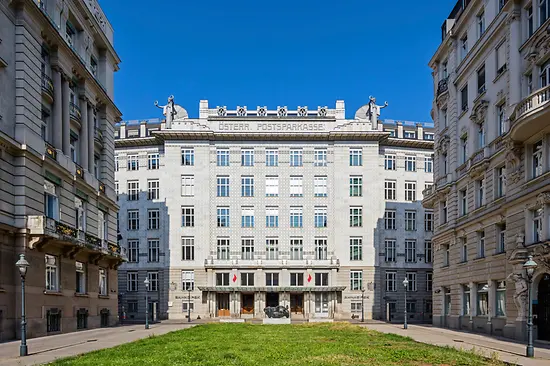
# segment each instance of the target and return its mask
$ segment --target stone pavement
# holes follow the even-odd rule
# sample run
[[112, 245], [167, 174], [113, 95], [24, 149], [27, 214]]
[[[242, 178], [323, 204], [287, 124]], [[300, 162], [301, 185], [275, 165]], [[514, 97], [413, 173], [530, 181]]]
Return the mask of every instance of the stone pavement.
[[23, 357], [19, 357], [19, 351], [20, 341], [14, 341], [0, 344], [0, 366], [25, 365], [32, 365], [48, 363], [60, 358], [64, 358], [105, 348], [107, 348], [149, 337], [151, 335], [161, 335], [173, 331], [188, 328], [197, 324], [198, 323], [160, 323], [152, 324], [149, 330], [145, 330], [143, 324], [139, 325], [131, 325], [109, 328], [102, 328], [44, 337], [34, 338], [27, 341], [28, 346], [29, 356]]
[[384, 333], [391, 333], [409, 337], [419, 342], [431, 344], [439, 346], [450, 346], [458, 349], [467, 350], [475, 350], [476, 353], [489, 357], [495, 356], [501, 361], [509, 362], [514, 365], [531, 366], [550, 366], [550, 350], [547, 345], [535, 344], [535, 359], [525, 358], [526, 344], [519, 343], [501, 338], [490, 337], [479, 334], [469, 333], [433, 327], [429, 325], [408, 325], [408, 329], [404, 330], [402, 324], [390, 324], [381, 322], [379, 323], [372, 323], [363, 325], [364, 327]]

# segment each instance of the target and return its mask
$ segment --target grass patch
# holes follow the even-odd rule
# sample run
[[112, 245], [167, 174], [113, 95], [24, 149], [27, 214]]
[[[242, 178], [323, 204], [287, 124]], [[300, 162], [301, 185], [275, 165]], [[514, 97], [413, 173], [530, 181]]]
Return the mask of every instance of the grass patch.
[[218, 324], [212, 323], [198, 326], [160, 336], [152, 337], [124, 345], [58, 361], [50, 365], [147, 365], [254, 366], [258, 365], [265, 366], [283, 365], [287, 366], [382, 365], [410, 365], [414, 366], [435, 365], [504, 365], [497, 360], [488, 360], [476, 354], [418, 343], [411, 339], [391, 334], [384, 334], [346, 323], [289, 325], [259, 325], [222, 323]]

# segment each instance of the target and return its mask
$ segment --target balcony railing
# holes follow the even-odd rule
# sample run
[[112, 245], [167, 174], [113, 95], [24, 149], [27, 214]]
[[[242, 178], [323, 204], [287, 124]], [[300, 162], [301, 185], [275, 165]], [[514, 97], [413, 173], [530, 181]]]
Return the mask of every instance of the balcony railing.
[[79, 107], [74, 103], [71, 102], [70, 105], [70, 117], [74, 119], [79, 122], [81, 121], [81, 111]]
[[54, 88], [52, 79], [47, 75], [44, 72], [42, 75], [42, 90], [53, 102], [54, 96]]
[[515, 124], [525, 116], [530, 113], [546, 105], [550, 102], [550, 85], [538, 90], [531, 94], [518, 104], [512, 114], [511, 121], [511, 128], [513, 128]]
[[444, 93], [448, 91], [448, 77], [445, 78], [439, 81], [437, 91], [437, 96], [439, 96]]
[[437, 179], [436, 184], [438, 188], [446, 184], [447, 184], [447, 174], [444, 175]]
[[427, 197], [431, 195], [434, 191], [434, 187], [433, 186], [433, 185], [426, 188], [422, 191], [423, 197]]

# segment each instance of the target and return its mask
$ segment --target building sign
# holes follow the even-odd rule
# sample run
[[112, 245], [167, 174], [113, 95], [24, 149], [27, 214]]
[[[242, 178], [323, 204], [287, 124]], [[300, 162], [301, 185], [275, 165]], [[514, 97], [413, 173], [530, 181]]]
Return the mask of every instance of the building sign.
[[344, 296], [344, 299], [359, 300], [363, 299], [362, 298], [366, 300], [367, 299], [369, 299], [369, 296], [367, 295], [363, 297], [361, 296], [363, 295], [348, 295]]
[[[190, 296], [175, 296], [175, 299], [180, 300], [178, 299], [184, 300], [188, 300]], [[191, 296], [190, 298], [193, 299], [200, 299], [201, 297], [196, 295], [195, 296]]]
[[313, 132], [326, 131], [327, 129], [326, 123], [320, 122], [295, 122], [289, 121], [281, 122], [275, 121], [277, 122], [218, 122], [218, 130], [224, 132]]

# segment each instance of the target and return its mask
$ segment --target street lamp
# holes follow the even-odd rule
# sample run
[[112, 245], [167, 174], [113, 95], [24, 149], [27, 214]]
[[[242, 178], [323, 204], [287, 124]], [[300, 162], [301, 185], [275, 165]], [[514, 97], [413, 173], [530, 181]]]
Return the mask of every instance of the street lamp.
[[188, 289], [187, 287], [188, 293], [188, 322], [191, 322], [191, 312], [190, 308], [191, 302], [191, 293], [192, 289], [191, 286], [188, 285]]
[[26, 259], [24, 254], [20, 254], [20, 259], [15, 263], [19, 270], [21, 278], [21, 335], [20, 356], [28, 356], [28, 350], [26, 340], [26, 323], [25, 300], [25, 278], [27, 270], [30, 265]]
[[148, 309], [148, 295], [149, 285], [150, 283], [148, 277], [144, 280], [144, 282], [146, 289], [145, 301], [146, 305], [145, 312], [145, 329], [149, 329]]
[[408, 329], [407, 320], [407, 294], [409, 281], [405, 276], [403, 283], [405, 290], [405, 299], [404, 318], [404, 329]]
[[528, 344], [526, 350], [526, 357], [534, 357], [533, 336], [533, 327], [532, 304], [531, 296], [532, 290], [532, 280], [534, 272], [537, 267], [537, 263], [534, 261], [532, 256], [529, 256], [527, 262], [522, 266], [526, 271], [527, 276], [528, 280], [528, 315], [527, 324], [528, 340]]
[[361, 318], [361, 322], [364, 322], [364, 297], [365, 289], [363, 286], [361, 289], [362, 295], [361, 300], [362, 298], [362, 304], [361, 313], [362, 311]]

